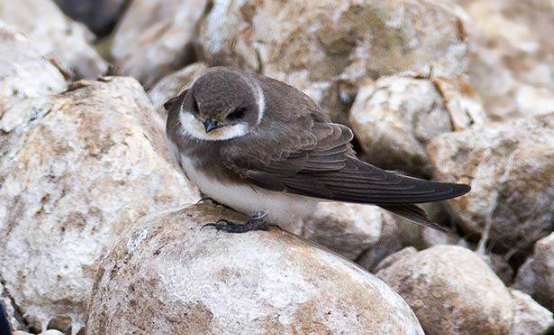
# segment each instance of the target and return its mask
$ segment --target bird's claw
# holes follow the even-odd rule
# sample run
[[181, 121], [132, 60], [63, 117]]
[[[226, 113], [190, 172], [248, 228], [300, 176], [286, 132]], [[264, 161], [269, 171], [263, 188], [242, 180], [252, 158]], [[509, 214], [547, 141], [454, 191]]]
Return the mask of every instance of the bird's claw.
[[214, 223], [209, 223], [202, 226], [201, 230], [207, 227], [211, 227], [215, 228], [217, 232], [222, 231], [230, 233], [245, 233], [251, 231], [268, 231], [272, 228], [278, 228], [281, 232], [282, 230], [278, 225], [265, 222], [263, 219], [267, 216], [267, 213], [260, 211], [254, 214], [247, 222], [242, 224], [233, 222], [228, 220], [222, 219]]

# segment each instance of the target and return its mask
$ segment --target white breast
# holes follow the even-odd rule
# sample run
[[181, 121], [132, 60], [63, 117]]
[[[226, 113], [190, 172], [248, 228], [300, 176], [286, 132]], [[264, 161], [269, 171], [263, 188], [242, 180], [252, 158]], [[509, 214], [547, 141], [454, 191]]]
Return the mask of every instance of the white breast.
[[196, 184], [203, 192], [216, 201], [248, 215], [251, 215], [260, 210], [267, 213], [266, 222], [279, 224], [284, 228], [294, 231], [296, 227], [301, 227], [296, 223], [313, 212], [317, 203], [315, 199], [282, 192], [269, 191], [255, 186], [225, 183], [221, 183], [207, 176], [195, 167], [194, 162], [184, 155], [180, 155], [180, 162], [188, 178]]

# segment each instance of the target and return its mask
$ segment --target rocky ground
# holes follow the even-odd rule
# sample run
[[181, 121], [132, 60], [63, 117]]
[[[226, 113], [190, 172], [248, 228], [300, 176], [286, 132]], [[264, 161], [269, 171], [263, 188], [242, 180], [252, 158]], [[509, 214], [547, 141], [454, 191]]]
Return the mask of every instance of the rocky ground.
[[[540, 335], [554, 331], [554, 71], [554, 2], [547, 0], [376, 0], [290, 0], [283, 2], [246, 0], [22, 0], [0, 2], [0, 297], [16, 334], [315, 334]], [[424, 207], [449, 233], [443, 233], [414, 225], [371, 206], [322, 202], [308, 220], [288, 224], [285, 230], [234, 235], [199, 229], [205, 223], [224, 218], [245, 219], [241, 214], [210, 204], [195, 205], [201, 194], [174, 166], [165, 144], [163, 103], [189, 86], [207, 67], [228, 64], [283, 80], [310, 95], [334, 121], [349, 125], [355, 133], [355, 147], [361, 159], [377, 165], [424, 178], [469, 183], [473, 191], [464, 197]]]

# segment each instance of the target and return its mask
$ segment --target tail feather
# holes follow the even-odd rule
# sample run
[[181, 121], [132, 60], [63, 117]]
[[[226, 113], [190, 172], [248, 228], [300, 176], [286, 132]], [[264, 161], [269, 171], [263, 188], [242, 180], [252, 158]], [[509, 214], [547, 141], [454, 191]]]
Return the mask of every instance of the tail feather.
[[411, 204], [404, 204], [400, 205], [380, 205], [378, 206], [394, 214], [407, 219], [415, 223], [443, 232], [448, 232], [445, 228], [430, 220], [426, 212], [421, 208], [415, 205]]

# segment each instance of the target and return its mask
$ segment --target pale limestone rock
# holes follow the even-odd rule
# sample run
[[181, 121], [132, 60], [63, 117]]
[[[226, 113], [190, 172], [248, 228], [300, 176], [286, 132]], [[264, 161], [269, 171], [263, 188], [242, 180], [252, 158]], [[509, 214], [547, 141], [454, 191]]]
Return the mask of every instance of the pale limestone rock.
[[40, 52], [47, 57], [56, 60], [64, 70], [73, 74], [78, 78], [94, 79], [104, 73], [107, 69], [107, 64], [88, 43], [92, 40], [93, 36], [84, 25], [72, 21], [65, 17], [52, 0], [20, 0], [16, 1], [0, 1], [0, 19], [21, 29], [29, 38]]
[[514, 286], [515, 288], [529, 294], [540, 303], [554, 311], [554, 232], [546, 237], [541, 239], [535, 244], [533, 256], [526, 261], [520, 268]]
[[471, 83], [483, 100], [487, 112], [496, 120], [545, 113], [554, 111], [554, 40], [551, 35], [554, 30], [554, 3], [550, 0], [531, 0], [527, 1], [513, 0], [448, 0], [449, 2], [458, 3], [465, 8], [466, 13], [464, 26], [468, 35], [469, 53], [469, 61], [468, 72]]
[[355, 259], [368, 249], [378, 248], [386, 241], [397, 237], [397, 224], [411, 224], [407, 222], [397, 223], [397, 218], [383, 210], [374, 206], [333, 202], [320, 202], [311, 216], [303, 220], [296, 230], [292, 228], [293, 232], [327, 247], [336, 252], [350, 259]]
[[115, 62], [117, 72], [126, 75], [132, 76], [140, 80], [146, 87], [151, 87], [158, 80], [187, 64], [194, 56], [192, 45], [198, 22], [204, 14], [208, 0], [176, 0], [172, 1], [154, 0], [135, 0], [129, 7], [120, 22], [115, 32], [111, 52]]
[[520, 250], [529, 251], [535, 241], [545, 236], [553, 229], [554, 217], [554, 133], [554, 113], [503, 123], [492, 123], [476, 127], [468, 131], [444, 134], [433, 139], [427, 148], [429, 156], [434, 166], [436, 179], [464, 182], [472, 185], [472, 191], [466, 195], [447, 202], [452, 213], [466, 231], [477, 234], [485, 233], [487, 223], [491, 226], [489, 238], [495, 243]]
[[479, 103], [473, 99], [470, 89], [464, 84], [457, 85], [453, 82], [442, 78], [429, 79], [404, 75], [383, 76], [375, 82], [361, 88], [351, 110], [350, 124], [362, 148], [362, 159], [383, 168], [403, 171], [413, 175], [428, 176], [432, 173], [432, 166], [429, 161], [425, 148], [428, 142], [438, 135], [449, 132], [465, 130], [476, 124], [481, 124], [487, 119]]
[[41, 53], [28, 38], [13, 26], [7, 25], [0, 21], [0, 116], [16, 102], [25, 98], [46, 96], [62, 92], [68, 87], [63, 76], [54, 65], [45, 59]]
[[[203, 55], [210, 64], [227, 64], [249, 69], [283, 81], [303, 91], [332, 113], [348, 109], [357, 90], [367, 79], [409, 70], [427, 75], [431, 72], [437, 75], [451, 76], [463, 73], [465, 66], [466, 45], [460, 30], [459, 17], [440, 3], [423, 0], [389, 0], [367, 1], [348, 0], [339, 2], [332, 0], [296, 0], [281, 2], [245, 0], [237, 1], [217, 0], [200, 27]], [[339, 115], [332, 118], [341, 120], [349, 118]]]
[[377, 276], [388, 284], [404, 298], [413, 309], [427, 334], [456, 335], [472, 335], [479, 334], [500, 335], [508, 333], [514, 322], [514, 309], [512, 299], [509, 291], [483, 260], [469, 250], [458, 246], [438, 246], [415, 253], [412, 251], [402, 255], [394, 261], [382, 266]]
[[528, 295], [516, 290], [511, 290], [512, 298], [515, 308], [514, 319], [514, 323], [508, 335], [543, 335], [548, 328], [554, 325], [554, 322], [552, 313], [537, 303]]
[[207, 65], [201, 62], [197, 62], [187, 66], [178, 71], [171, 74], [161, 79], [153, 88], [148, 91], [148, 93], [152, 102], [161, 115], [164, 115], [168, 112], [163, 108], [163, 104], [173, 97], [177, 96], [192, 85], [195, 80], [207, 69]]
[[246, 219], [231, 211], [208, 205], [197, 205], [178, 211], [162, 213], [143, 220], [127, 232], [103, 261], [92, 298], [87, 330], [91, 334], [240, 334], [246, 335], [255, 334], [396, 334], [400, 335], [423, 334], [416, 318], [403, 300], [381, 281], [348, 261], [286, 232], [275, 229], [269, 232], [252, 232], [245, 234], [218, 234], [212, 229], [201, 229], [203, 224], [225, 217], [236, 221]]
[[43, 330], [50, 321], [70, 319], [73, 323], [72, 331], [75, 335], [86, 320], [86, 309], [99, 261], [107, 249], [124, 229], [147, 213], [198, 200], [197, 192], [171, 164], [165, 143], [163, 124], [140, 85], [132, 78], [104, 78], [98, 82], [78, 82], [65, 93], [49, 98], [27, 99], [6, 112], [0, 119], [0, 219], [0, 272], [6, 289], [30, 325]]

